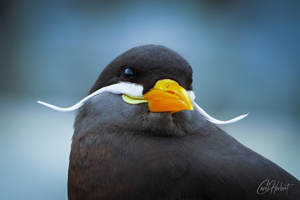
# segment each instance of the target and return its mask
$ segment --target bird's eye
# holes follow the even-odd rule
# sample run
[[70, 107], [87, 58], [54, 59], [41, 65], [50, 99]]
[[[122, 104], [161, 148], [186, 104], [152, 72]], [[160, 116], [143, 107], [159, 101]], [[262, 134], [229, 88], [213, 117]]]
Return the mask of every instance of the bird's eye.
[[125, 75], [130, 76], [134, 75], [134, 74], [131, 69], [127, 68], [126, 68], [124, 72]]
[[130, 79], [134, 78], [134, 74], [132, 70], [128, 68], [127, 68], [124, 70], [123, 77], [125, 80], [130, 80]]

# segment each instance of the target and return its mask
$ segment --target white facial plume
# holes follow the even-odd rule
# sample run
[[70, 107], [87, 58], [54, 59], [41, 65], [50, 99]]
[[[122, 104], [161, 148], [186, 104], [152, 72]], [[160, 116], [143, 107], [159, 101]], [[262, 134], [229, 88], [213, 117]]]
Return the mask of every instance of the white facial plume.
[[[84, 104], [84, 102], [93, 97], [104, 92], [108, 92], [116, 94], [126, 94], [130, 96], [142, 98], [143, 86], [141, 85], [130, 83], [124, 82], [122, 82], [105, 87], [104, 87], [96, 91], [83, 99], [76, 104], [72, 106], [67, 108], [63, 108], [52, 105], [41, 101], [36, 101], [39, 103], [43, 105], [58, 111], [65, 112], [77, 110], [79, 108]], [[195, 99], [195, 95], [193, 91], [188, 91], [188, 93], [197, 111], [202, 115], [209, 121], [215, 124], [229, 124], [240, 120], [247, 116], [249, 114], [242, 115], [233, 119], [226, 121], [221, 121], [213, 118], [209, 115], [200, 107], [196, 104]]]

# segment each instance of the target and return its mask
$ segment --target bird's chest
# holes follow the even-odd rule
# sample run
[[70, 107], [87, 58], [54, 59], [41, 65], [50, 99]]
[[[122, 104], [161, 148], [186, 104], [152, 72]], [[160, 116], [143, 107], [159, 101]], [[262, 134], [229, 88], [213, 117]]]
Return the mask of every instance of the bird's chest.
[[[188, 160], [185, 154], [180, 153], [182, 147], [176, 140], [167, 137], [161, 138], [150, 138], [141, 136], [137, 137], [127, 133], [121, 134], [105, 134], [98, 138], [93, 135], [88, 135], [80, 140], [74, 140], [72, 146], [70, 158], [69, 176], [69, 180], [73, 180], [76, 186], [86, 191], [90, 191], [92, 187], [96, 193], [109, 195], [116, 194], [125, 196], [130, 194], [134, 191], [144, 189], [152, 185], [163, 182], [167, 183], [171, 181], [173, 182], [179, 179], [187, 173], [188, 169]], [[159, 190], [162, 188], [156, 188]]]

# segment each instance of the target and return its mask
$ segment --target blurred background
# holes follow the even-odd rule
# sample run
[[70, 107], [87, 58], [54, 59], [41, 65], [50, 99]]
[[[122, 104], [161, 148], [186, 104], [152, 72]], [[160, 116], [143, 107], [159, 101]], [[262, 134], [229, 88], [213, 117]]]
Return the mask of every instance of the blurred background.
[[249, 116], [234, 124], [220, 126], [242, 143], [271, 160], [300, 180], [299, 144], [300, 140], [300, 20], [300, 1], [261, 1], [213, 0], [181, 1], [98, 1], [94, 0], [78, 1], [43, 1], [1, 0], [0, 5], [0, 157], [0, 199], [34, 199], [67, 199], [67, 180], [68, 162], [75, 112], [67, 113], [57, 112], [35, 103], [40, 100], [63, 107], [71, 106], [85, 97], [104, 67], [118, 55], [133, 47], [146, 44], [161, 44], [178, 52], [190, 63], [194, 70], [194, 89], [198, 104], [213, 117], [224, 121], [249, 112]]

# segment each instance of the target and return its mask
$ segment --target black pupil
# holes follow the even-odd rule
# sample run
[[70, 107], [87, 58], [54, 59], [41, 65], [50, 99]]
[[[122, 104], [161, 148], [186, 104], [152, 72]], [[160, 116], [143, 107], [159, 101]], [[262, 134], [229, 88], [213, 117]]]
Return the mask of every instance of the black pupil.
[[129, 76], [134, 75], [131, 69], [127, 68], [126, 67], [124, 74], [125, 72], [125, 75]]

